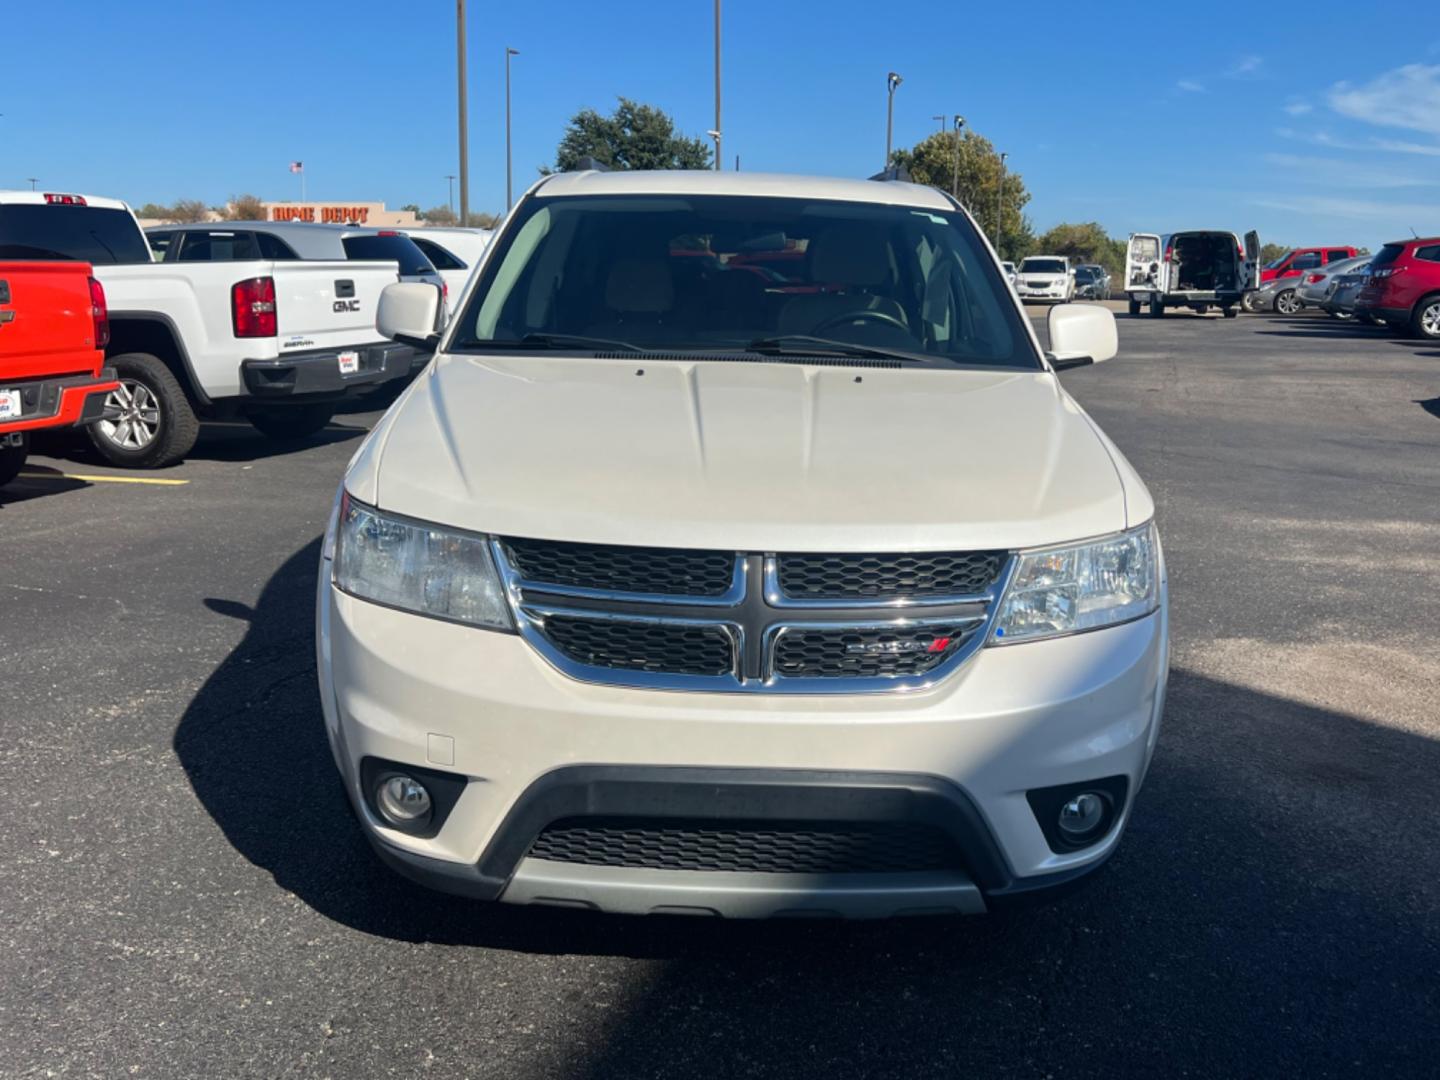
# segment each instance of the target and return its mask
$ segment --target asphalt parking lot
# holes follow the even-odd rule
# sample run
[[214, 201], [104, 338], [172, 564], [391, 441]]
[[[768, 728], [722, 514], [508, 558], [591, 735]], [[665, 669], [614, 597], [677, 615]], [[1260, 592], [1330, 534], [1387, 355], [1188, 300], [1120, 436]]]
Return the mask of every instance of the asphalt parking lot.
[[857, 924], [630, 919], [473, 905], [422, 891], [379, 867], [347, 815], [321, 730], [314, 682], [311, 609], [320, 534], [341, 469], [378, 412], [342, 414], [320, 440], [278, 450], [241, 425], [208, 427], [189, 462], [158, 474], [120, 474], [60, 442], [1, 497], [0, 648], [0, 1074], [19, 1076], [969, 1076], [1434, 1074], [1440, 1004], [1440, 349], [1313, 316], [1220, 318], [1173, 314], [1162, 320], [1120, 316], [1121, 356], [1062, 376], [1152, 487], [1172, 578], [1173, 670], [1161, 746], [1121, 851], [1091, 886], [1051, 907], [980, 919]]

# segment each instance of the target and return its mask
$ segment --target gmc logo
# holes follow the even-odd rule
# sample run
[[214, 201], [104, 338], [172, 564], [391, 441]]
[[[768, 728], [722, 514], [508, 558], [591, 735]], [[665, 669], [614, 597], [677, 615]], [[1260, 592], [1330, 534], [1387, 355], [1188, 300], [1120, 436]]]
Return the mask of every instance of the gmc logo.
[[333, 310], [335, 313], [358, 312], [361, 310], [361, 302], [357, 299], [349, 300], [335, 300], [333, 303]]

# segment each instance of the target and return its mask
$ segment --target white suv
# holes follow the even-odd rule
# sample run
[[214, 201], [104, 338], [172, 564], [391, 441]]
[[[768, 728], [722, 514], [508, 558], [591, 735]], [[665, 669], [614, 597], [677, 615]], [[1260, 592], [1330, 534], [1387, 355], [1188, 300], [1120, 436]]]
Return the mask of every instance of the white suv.
[[1050, 312], [1051, 354], [1044, 353], [975, 223], [948, 195], [912, 184], [703, 172], [583, 173], [546, 177], [514, 208], [442, 341], [429, 341], [439, 298], [421, 285], [394, 284], [381, 297], [380, 331], [437, 350], [435, 360], [381, 420], [349, 465], [326, 534], [317, 600], [319, 670], [327, 735], [364, 832], [387, 864], [424, 884], [474, 897], [628, 912], [698, 912], [736, 916], [977, 912], [1084, 877], [1114, 851], [1157, 742], [1167, 670], [1166, 585], [1151, 496], [1126, 460], [1065, 391], [1054, 371], [1115, 355], [1115, 319], [1100, 306], [1064, 305]]

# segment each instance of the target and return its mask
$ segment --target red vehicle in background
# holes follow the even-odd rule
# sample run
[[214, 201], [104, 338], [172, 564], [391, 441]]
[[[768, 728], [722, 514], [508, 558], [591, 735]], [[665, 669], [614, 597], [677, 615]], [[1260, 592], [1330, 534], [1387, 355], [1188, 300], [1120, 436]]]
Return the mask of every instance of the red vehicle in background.
[[103, 368], [104, 348], [109, 339], [108, 315], [102, 286], [92, 275], [92, 266], [82, 262], [0, 262], [0, 486], [17, 476], [28, 452], [28, 432], [39, 429], [90, 424], [105, 416], [108, 396], [120, 389], [112, 371]]
[[1356, 316], [1383, 323], [1397, 331], [1430, 340], [1440, 340], [1440, 238], [1419, 238], [1386, 244], [1370, 263], [1367, 280], [1356, 301]]
[[1357, 248], [1345, 246], [1315, 247], [1292, 249], [1279, 258], [1262, 267], [1260, 280], [1262, 284], [1277, 278], [1297, 276], [1306, 271], [1356, 256], [1360, 253]]

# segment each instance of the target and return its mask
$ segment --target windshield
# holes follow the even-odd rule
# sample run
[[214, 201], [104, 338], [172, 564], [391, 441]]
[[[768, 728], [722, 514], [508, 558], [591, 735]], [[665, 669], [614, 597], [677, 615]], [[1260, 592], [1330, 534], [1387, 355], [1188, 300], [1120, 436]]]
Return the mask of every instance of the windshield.
[[773, 339], [822, 338], [835, 345], [894, 350], [937, 362], [1036, 369], [1041, 365], [1004, 282], [974, 228], [962, 214], [880, 204], [750, 196], [536, 196], [525, 199], [503, 231], [448, 345], [449, 352], [486, 351], [506, 342], [567, 347], [559, 338], [590, 338], [641, 349], [732, 351]]
[[1062, 274], [1066, 272], [1064, 263], [1057, 259], [1025, 259], [1021, 266], [1021, 273], [1044, 274]]
[[58, 204], [0, 203], [0, 259], [27, 260], [76, 260], [98, 265], [152, 262], [152, 257], [144, 236], [134, 219], [123, 209]]
[[1277, 269], [1287, 262], [1294, 253], [1293, 248], [1265, 265], [1265, 269]]
[[1083, 266], [1077, 268], [1075, 272], [1075, 277], [1078, 282], [1088, 282], [1096, 280], [1098, 276], [1096, 271], [1088, 267]]

